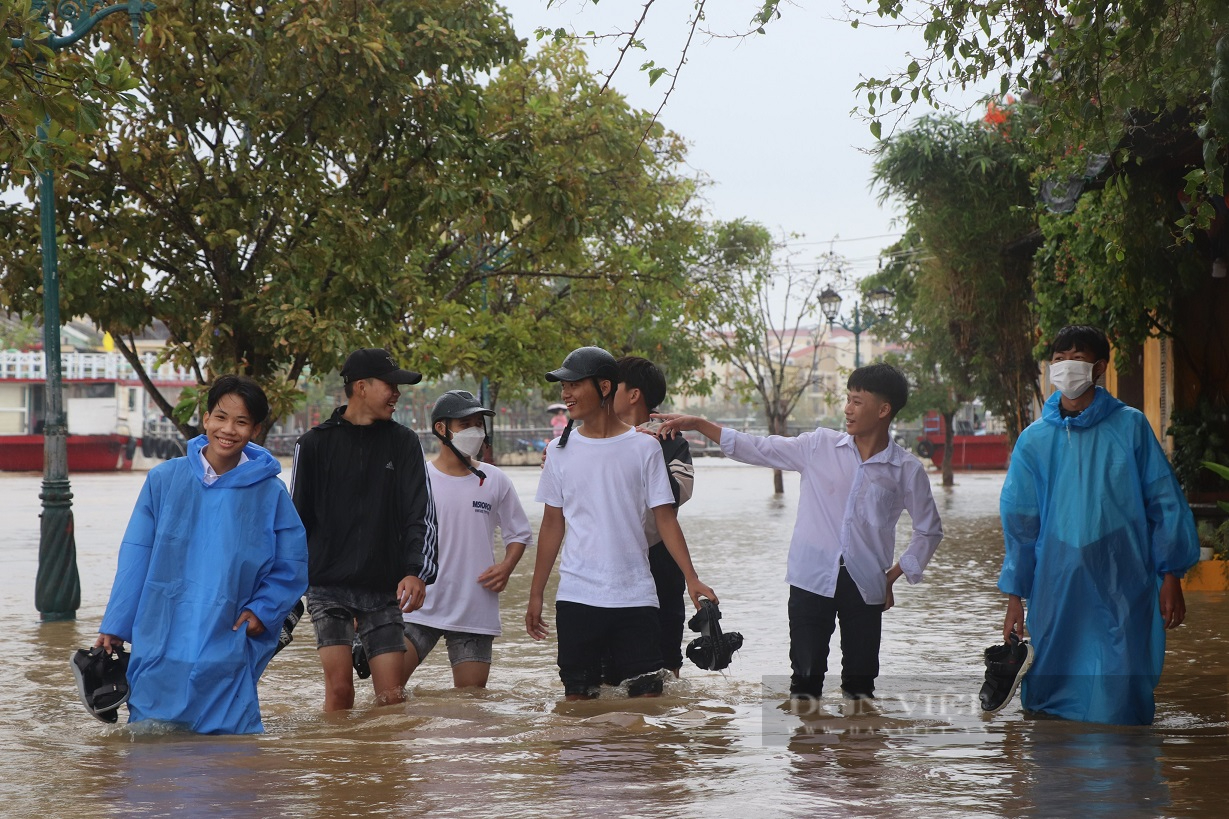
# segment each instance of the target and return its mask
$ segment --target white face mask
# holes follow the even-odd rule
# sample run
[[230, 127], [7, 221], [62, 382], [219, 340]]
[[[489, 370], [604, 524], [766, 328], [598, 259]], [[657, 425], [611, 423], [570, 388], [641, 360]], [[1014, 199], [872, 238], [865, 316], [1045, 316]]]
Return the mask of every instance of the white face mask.
[[1067, 360], [1050, 363], [1050, 383], [1059, 390], [1065, 398], [1072, 400], [1082, 396], [1093, 384], [1092, 371], [1095, 364], [1077, 360]]
[[456, 449], [469, 458], [475, 458], [481, 450], [485, 437], [485, 431], [480, 428], [468, 428], [453, 433], [451, 441]]

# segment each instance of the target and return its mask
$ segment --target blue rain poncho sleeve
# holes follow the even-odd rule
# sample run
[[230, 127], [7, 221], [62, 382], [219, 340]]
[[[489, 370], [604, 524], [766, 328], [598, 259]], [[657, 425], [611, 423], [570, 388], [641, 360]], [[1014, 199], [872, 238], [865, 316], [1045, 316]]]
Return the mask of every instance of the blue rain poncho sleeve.
[[121, 543], [116, 574], [103, 622], [100, 628], [101, 633], [114, 635], [126, 642], [132, 642], [133, 627], [151, 559], [155, 521], [152, 483], [148, 477], [142, 487]]
[[1030, 597], [1036, 565], [1036, 551], [1041, 519], [1038, 497], [1038, 480], [1034, 465], [1030, 461], [1029, 454], [1024, 446], [1016, 445], [1000, 497], [1000, 510], [1005, 546], [1004, 560], [998, 586], [1002, 592], [1025, 598]]
[[1152, 564], [1159, 575], [1171, 574], [1181, 578], [1198, 559], [1198, 536], [1190, 506], [1161, 446], [1148, 428], [1143, 427], [1137, 443], [1137, 459], [1140, 464], [1140, 481], [1144, 491], [1145, 505]]
[[267, 573], [263, 575], [251, 598], [242, 608], [252, 611], [275, 639], [288, 610], [302, 595], [305, 589], [307, 573], [306, 554], [306, 536], [290, 496], [284, 491], [276, 494], [277, 501], [272, 523], [274, 540], [274, 556]]

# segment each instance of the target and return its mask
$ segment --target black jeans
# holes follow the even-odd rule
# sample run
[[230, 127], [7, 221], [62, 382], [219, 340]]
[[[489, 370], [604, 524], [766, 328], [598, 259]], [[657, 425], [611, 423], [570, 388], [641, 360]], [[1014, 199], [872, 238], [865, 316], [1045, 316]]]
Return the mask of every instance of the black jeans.
[[874, 680], [878, 677], [883, 604], [866, 604], [843, 564], [840, 569], [834, 597], [829, 598], [791, 586], [788, 607], [790, 628], [791, 696], [821, 697], [831, 637], [839, 616], [842, 661], [841, 688], [848, 695], [874, 696]]

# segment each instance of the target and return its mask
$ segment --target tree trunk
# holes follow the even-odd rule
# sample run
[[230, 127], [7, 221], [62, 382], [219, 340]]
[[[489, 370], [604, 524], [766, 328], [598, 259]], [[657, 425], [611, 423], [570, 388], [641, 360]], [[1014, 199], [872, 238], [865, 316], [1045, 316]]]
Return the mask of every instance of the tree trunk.
[[954, 417], [954, 412], [943, 412], [942, 416], [945, 428], [944, 443], [944, 456], [942, 470], [942, 485], [946, 487], [954, 485], [954, 478], [952, 461], [954, 452], [953, 439], [954, 433], [953, 429]]
[[[777, 412], [771, 412], [768, 417], [769, 433], [775, 435], [785, 435], [787, 430], [786, 423], [786, 418]], [[784, 494], [783, 475], [782, 471], [778, 469], [773, 469], [773, 480], [774, 494]]]

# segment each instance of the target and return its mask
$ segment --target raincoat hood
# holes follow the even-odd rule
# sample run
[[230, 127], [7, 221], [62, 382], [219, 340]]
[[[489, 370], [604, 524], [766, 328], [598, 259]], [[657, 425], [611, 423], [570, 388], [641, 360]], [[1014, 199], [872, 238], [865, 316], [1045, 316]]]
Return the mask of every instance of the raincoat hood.
[[1086, 428], [1094, 426], [1125, 406], [1123, 402], [1113, 397], [1108, 391], [1101, 387], [1094, 387], [1095, 395], [1092, 403], [1078, 415], [1066, 418], [1062, 417], [1060, 409], [1061, 393], [1056, 391], [1046, 400], [1042, 412], [1042, 420], [1046, 423], [1059, 427], [1074, 428]]
[[[217, 481], [208, 488], [236, 488], [249, 487], [269, 478], [278, 476], [283, 471], [280, 463], [267, 449], [248, 442], [243, 451], [248, 460], [218, 477]], [[188, 442], [187, 453], [188, 465], [193, 475], [203, 483], [204, 479], [204, 466], [201, 461], [201, 453], [208, 444], [207, 436], [202, 434]]]

